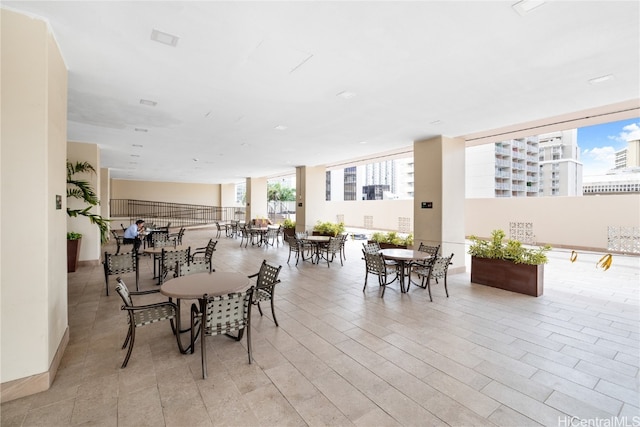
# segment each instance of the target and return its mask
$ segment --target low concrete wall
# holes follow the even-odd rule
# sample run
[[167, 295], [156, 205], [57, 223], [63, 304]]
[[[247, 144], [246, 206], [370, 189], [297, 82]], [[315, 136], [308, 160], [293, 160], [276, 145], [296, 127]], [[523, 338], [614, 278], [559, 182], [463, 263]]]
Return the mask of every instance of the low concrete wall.
[[[510, 223], [519, 223], [532, 234], [532, 242], [536, 244], [549, 244], [553, 247], [600, 251], [635, 253], [640, 254], [640, 242], [637, 237], [640, 224], [640, 195], [604, 195], [600, 196], [568, 197], [506, 198], [465, 199], [465, 236], [489, 237], [493, 229], [503, 229], [509, 237], [510, 231]], [[403, 231], [400, 226], [408, 218], [410, 230], [414, 231], [413, 200], [384, 200], [380, 201], [356, 201], [326, 202], [326, 220], [335, 221], [340, 215], [348, 227], [362, 228], [376, 230], [390, 230]], [[618, 250], [610, 248], [609, 227], [616, 228], [624, 227], [636, 233], [635, 243], [626, 242], [626, 249]], [[366, 219], [371, 219], [371, 224], [366, 224]], [[629, 250], [630, 246], [636, 249]]]
[[503, 229], [509, 237], [510, 222], [530, 224], [534, 243], [539, 244], [549, 244], [554, 247], [561, 247], [601, 251], [609, 251], [608, 227], [625, 227], [635, 230], [636, 236], [635, 247], [638, 251], [637, 233], [640, 226], [640, 195], [602, 195], [600, 196], [520, 198], [468, 199], [465, 204], [465, 234], [488, 238], [494, 229]]

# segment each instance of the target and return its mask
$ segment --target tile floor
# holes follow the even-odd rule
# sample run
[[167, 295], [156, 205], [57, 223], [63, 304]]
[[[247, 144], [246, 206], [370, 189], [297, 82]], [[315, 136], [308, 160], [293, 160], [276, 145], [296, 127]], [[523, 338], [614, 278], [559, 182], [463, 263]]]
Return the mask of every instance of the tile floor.
[[[605, 272], [594, 268], [600, 254], [580, 254], [576, 263], [570, 263], [568, 251], [554, 250], [545, 269], [545, 296], [534, 298], [469, 283], [469, 274], [450, 275], [448, 300], [441, 285], [433, 287], [434, 302], [430, 302], [425, 290], [413, 287], [408, 294], [400, 294], [397, 288], [389, 288], [382, 300], [375, 285], [362, 292], [364, 267], [360, 252], [362, 241], [348, 241], [346, 265], [287, 264], [288, 246], [239, 248], [239, 240], [221, 237], [213, 261], [218, 271], [256, 272], [263, 259], [283, 266], [277, 291], [276, 307], [280, 328], [274, 326], [268, 309], [262, 319], [256, 309], [253, 313], [253, 365], [246, 363], [246, 340], [239, 343], [222, 336], [208, 340], [208, 380], [202, 380], [199, 349], [192, 355], [180, 355], [167, 321], [140, 328], [128, 368], [119, 369], [126, 351], [120, 349], [128, 325], [115, 290], [106, 297], [102, 267], [84, 267], [68, 276], [70, 341], [53, 386], [46, 392], [1, 404], [1, 426], [175, 426], [228, 425], [244, 426], [327, 425], [388, 426], [435, 425], [569, 426], [578, 425], [640, 425], [639, 379], [640, 305], [640, 257], [615, 256], [611, 269]], [[184, 241], [193, 247], [205, 246], [215, 229], [186, 230]], [[141, 264], [142, 289], [153, 288], [151, 260], [145, 256]], [[131, 277], [123, 276], [131, 287]]]

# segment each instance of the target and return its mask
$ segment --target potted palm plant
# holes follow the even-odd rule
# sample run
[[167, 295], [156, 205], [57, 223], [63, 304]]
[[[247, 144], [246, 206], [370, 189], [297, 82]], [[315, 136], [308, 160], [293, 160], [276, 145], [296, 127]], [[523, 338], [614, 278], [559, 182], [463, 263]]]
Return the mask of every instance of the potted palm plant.
[[[109, 221], [101, 216], [90, 211], [92, 207], [99, 205], [99, 200], [94, 190], [86, 180], [78, 179], [74, 175], [81, 173], [97, 173], [89, 162], [78, 162], [74, 163], [67, 161], [67, 198], [73, 198], [81, 200], [89, 206], [79, 209], [72, 209], [67, 206], [67, 212], [68, 216], [73, 217], [83, 216], [88, 218], [90, 222], [97, 225], [100, 231], [101, 242], [106, 243], [108, 239], [109, 225]], [[67, 233], [68, 272], [72, 272], [76, 270], [80, 247], [82, 234], [71, 231]]]
[[468, 252], [471, 256], [471, 282], [538, 297], [543, 294], [544, 265], [548, 260], [546, 253], [552, 248], [548, 244], [537, 248], [525, 248], [519, 241], [511, 239], [504, 241], [505, 234], [504, 230], [493, 230], [491, 240], [482, 240], [475, 236], [470, 236], [471, 244]]

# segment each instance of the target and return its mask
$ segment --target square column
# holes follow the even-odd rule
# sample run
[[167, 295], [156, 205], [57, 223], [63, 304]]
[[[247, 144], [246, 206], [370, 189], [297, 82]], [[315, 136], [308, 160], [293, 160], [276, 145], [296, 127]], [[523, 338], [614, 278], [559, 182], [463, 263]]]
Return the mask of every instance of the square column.
[[255, 178], [248, 177], [246, 180], [246, 210], [245, 221], [249, 222], [252, 219], [259, 217], [268, 218], [267, 179], [263, 177]]
[[420, 242], [431, 245], [441, 244], [441, 256], [455, 254], [450, 271], [453, 273], [465, 271], [465, 235], [464, 231], [465, 177], [465, 140], [440, 136], [432, 139], [414, 142], [414, 228], [415, 246], [418, 247]]
[[326, 190], [325, 186], [326, 178], [326, 166], [311, 167], [307, 166], [298, 166], [296, 169], [296, 231], [311, 231], [318, 220], [327, 221], [325, 217], [326, 203]]

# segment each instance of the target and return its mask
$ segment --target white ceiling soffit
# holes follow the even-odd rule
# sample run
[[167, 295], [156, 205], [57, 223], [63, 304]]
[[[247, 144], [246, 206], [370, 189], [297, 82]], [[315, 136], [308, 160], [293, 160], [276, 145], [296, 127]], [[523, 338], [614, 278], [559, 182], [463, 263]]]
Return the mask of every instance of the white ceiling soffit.
[[[272, 176], [294, 171], [295, 165], [327, 165], [409, 147], [416, 141], [440, 135], [467, 138], [471, 144], [491, 142], [490, 136], [557, 123], [586, 111], [600, 111], [602, 122], [608, 121], [607, 113], [621, 104], [636, 106], [636, 118], [640, 88], [640, 1], [548, 1], [520, 14], [509, 1], [318, 2], [132, 1], [106, 2], [3, 1], [1, 7], [41, 17], [49, 23], [69, 70], [68, 140], [99, 143], [102, 168], [109, 168], [114, 179], [230, 184], [251, 176]], [[153, 30], [176, 38], [175, 46], [159, 43], [151, 39]]]

